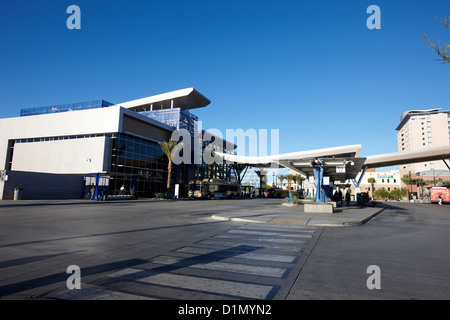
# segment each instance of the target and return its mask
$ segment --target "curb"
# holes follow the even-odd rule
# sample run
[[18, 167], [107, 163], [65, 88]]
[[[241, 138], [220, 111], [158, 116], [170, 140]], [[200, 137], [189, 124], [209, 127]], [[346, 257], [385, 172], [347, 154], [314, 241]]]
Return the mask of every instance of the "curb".
[[347, 227], [358, 226], [362, 225], [366, 223], [372, 219], [384, 210], [383, 208], [382, 208], [369, 215], [362, 219], [358, 221], [350, 221], [338, 223], [328, 223], [312, 224], [308, 224], [308, 225], [312, 226], [316, 226], [341, 227]]
[[308, 223], [301, 221], [293, 221], [277, 220], [263, 221], [259, 220], [247, 219], [235, 217], [226, 217], [215, 214], [212, 215], [211, 218], [216, 220], [229, 221], [248, 222], [253, 223], [257, 223], [288, 224], [293, 224], [313, 226], [336, 227], [345, 227], [358, 226], [362, 225], [366, 223], [372, 219], [385, 209], [381, 208], [373, 213], [358, 221], [352, 221], [332, 223], [318, 223], [316, 224], [312, 223]]
[[212, 219], [226, 221], [235, 221], [244, 222], [261, 223], [268, 223], [264, 221], [263, 221], [247, 219], [239, 218], [231, 218], [220, 216], [216, 214], [213, 214], [211, 217]]
[[348, 226], [355, 226], [362, 225], [366, 223], [372, 219], [384, 210], [383, 208], [382, 208], [378, 210], [364, 218], [356, 222], [350, 222], [349, 221]]

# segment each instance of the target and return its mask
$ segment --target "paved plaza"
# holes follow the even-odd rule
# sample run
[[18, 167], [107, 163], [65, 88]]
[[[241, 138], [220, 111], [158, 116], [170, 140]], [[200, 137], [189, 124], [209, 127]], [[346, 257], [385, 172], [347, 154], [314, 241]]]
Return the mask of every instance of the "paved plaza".
[[[0, 206], [0, 299], [125, 300], [237, 300], [364, 299], [449, 299], [450, 275], [447, 266], [450, 259], [447, 231], [450, 223], [448, 206], [390, 203], [380, 203], [376, 206], [359, 207], [355, 205], [338, 208], [334, 214], [305, 214], [300, 207], [283, 206], [280, 199], [200, 200], [157, 201], [144, 199], [136, 200], [96, 202], [83, 200], [61, 201], [1, 201]], [[367, 289], [367, 268], [371, 265], [379, 265], [382, 271], [382, 290]], [[66, 273], [69, 266], [80, 267], [80, 289], [70, 288], [72, 273]]]

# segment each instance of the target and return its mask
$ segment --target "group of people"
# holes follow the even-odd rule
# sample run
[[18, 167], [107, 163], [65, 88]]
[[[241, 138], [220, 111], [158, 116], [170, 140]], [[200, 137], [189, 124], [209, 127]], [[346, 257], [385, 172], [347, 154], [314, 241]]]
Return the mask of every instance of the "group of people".
[[[97, 199], [95, 200], [106, 200], [106, 194], [104, 189], [103, 188], [99, 188], [97, 191]], [[95, 198], [95, 186], [92, 186], [88, 195], [87, 196], [90, 200], [94, 200]]]
[[[333, 195], [331, 199], [337, 203], [337, 206], [341, 206], [343, 205], [344, 197], [342, 192], [339, 188]], [[345, 197], [346, 205], [349, 206], [350, 205], [351, 197], [350, 191], [347, 191], [345, 195]]]
[[[106, 200], [107, 195], [106, 191], [103, 187], [99, 187], [97, 191], [97, 199], [95, 197], [95, 186], [91, 186], [89, 193], [86, 195], [85, 199], [95, 200]], [[133, 199], [137, 199], [137, 196], [133, 185], [130, 186], [130, 189], [128, 193], [124, 185], [122, 185], [119, 191], [119, 195], [126, 195], [130, 194], [133, 198]]]

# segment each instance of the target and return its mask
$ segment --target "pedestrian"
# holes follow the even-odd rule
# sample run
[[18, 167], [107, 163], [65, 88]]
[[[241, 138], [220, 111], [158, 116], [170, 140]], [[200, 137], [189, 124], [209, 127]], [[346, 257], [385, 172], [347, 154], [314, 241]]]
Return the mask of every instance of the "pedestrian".
[[90, 199], [91, 200], [95, 199], [94, 198], [95, 190], [95, 186], [93, 186], [90, 191], [91, 194]]
[[133, 184], [130, 189], [130, 193], [132, 197], [132, 199], [135, 199], [133, 200], [137, 199], [137, 195], [135, 191], [135, 187], [134, 184]]
[[125, 188], [123, 184], [120, 189], [119, 195], [120, 194], [121, 195], [125, 194]]
[[347, 205], [348, 207], [350, 204], [350, 193], [351, 192], [347, 191], [345, 197]]
[[439, 205], [442, 205], [442, 196], [443, 195], [439, 194]]

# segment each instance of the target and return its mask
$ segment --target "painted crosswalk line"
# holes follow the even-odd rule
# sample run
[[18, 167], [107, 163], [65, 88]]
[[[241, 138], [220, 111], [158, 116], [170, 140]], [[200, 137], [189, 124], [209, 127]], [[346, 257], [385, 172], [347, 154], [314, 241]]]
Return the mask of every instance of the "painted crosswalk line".
[[[230, 223], [230, 227], [220, 232], [214, 233], [209, 236], [148, 258], [141, 264], [119, 270], [106, 275], [106, 279], [96, 282], [89, 292], [85, 291], [86, 296], [95, 299], [165, 299], [192, 299], [220, 299], [283, 299], [288, 293], [310, 251], [321, 232], [321, 228], [304, 226], [290, 226], [246, 223], [242, 224]], [[77, 299], [76, 295], [71, 298]]]
[[153, 273], [149, 271], [141, 270], [132, 268], [128, 268], [112, 274], [111, 277], [120, 277], [125, 279], [160, 285], [192, 290], [196, 290], [215, 293], [219, 292], [224, 295], [246, 298], [253, 299], [267, 299], [274, 289], [274, 286], [249, 283], [240, 283], [238, 284], [234, 281], [207, 278], [203, 277], [189, 276], [170, 273]]

